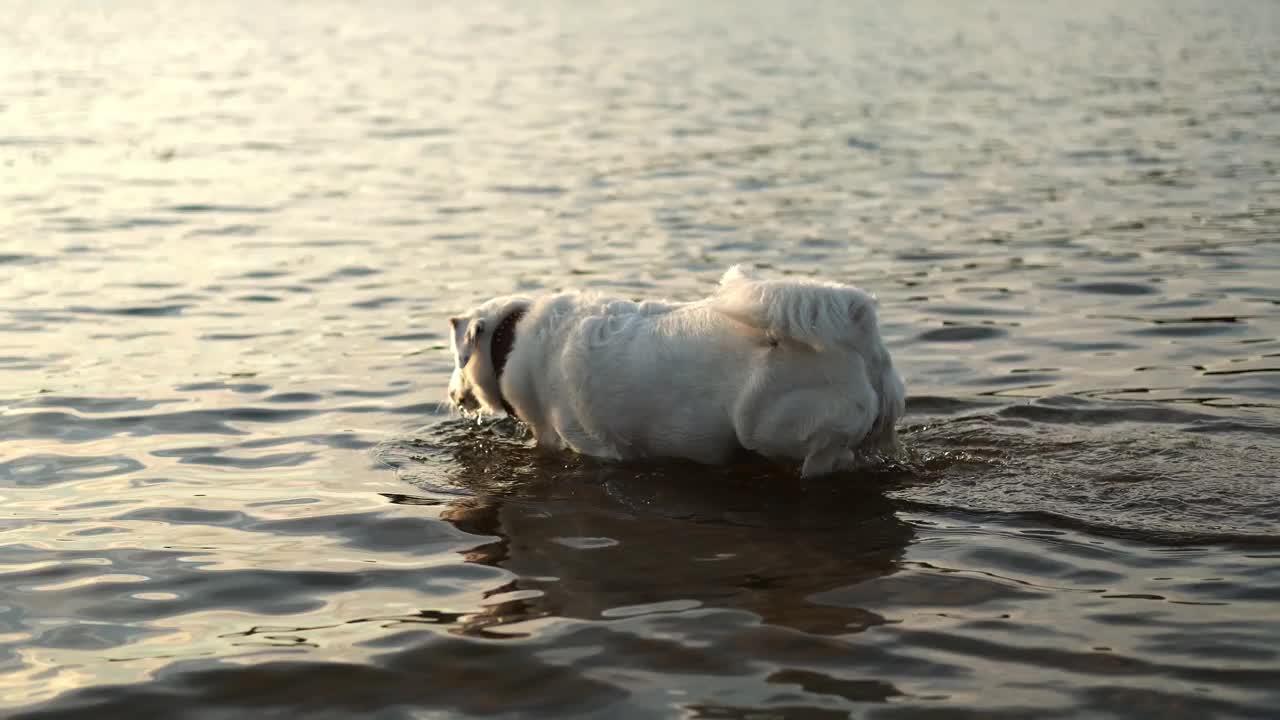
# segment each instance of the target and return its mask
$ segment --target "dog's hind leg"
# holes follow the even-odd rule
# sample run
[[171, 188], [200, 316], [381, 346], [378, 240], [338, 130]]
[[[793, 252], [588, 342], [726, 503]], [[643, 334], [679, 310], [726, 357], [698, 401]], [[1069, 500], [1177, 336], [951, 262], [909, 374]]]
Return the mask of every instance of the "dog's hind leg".
[[859, 442], [870, 428], [873, 415], [868, 409], [875, 398], [856, 399], [848, 385], [837, 385], [788, 391], [780, 395], [763, 395], [739, 407], [738, 437], [741, 444], [746, 448], [774, 458], [789, 458], [803, 461], [802, 476], [810, 477], [848, 469], [855, 465], [855, 457], [851, 447]]
[[811, 443], [809, 451], [804, 460], [801, 471], [802, 477], [808, 478], [849, 469], [855, 465], [855, 455], [845, 444], [847, 439], [842, 437], [827, 437], [821, 440], [815, 438]]

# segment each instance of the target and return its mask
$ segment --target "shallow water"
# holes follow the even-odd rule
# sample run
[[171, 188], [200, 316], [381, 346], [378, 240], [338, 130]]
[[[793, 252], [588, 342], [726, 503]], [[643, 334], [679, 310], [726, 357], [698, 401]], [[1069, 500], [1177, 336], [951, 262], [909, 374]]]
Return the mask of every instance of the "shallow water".
[[[1280, 11], [1273, 3], [683, 4], [654, 1], [607, 9], [573, 3], [325, 3], [108, 4], [59, 0], [18, 5], [0, 36], [0, 713], [25, 717], [574, 716], [746, 718], [927, 717], [1268, 717], [1280, 703], [1280, 79]], [[910, 388], [905, 459], [854, 475], [809, 484], [771, 466], [610, 465], [531, 452], [511, 422], [463, 423], [441, 407], [448, 370], [445, 318], [494, 293], [590, 286], [629, 296], [699, 297], [732, 262], [856, 282], [879, 295], [885, 335]]]

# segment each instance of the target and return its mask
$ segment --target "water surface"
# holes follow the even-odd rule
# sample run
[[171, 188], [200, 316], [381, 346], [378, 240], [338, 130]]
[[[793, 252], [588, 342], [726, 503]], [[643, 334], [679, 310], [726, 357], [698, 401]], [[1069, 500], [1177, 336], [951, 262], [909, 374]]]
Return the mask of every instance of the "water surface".
[[[31, 718], [448, 716], [769, 718], [914, 717], [1269, 717], [1280, 704], [1280, 201], [1280, 11], [1271, 3], [671, 3], [602, 7], [578, 3], [164, 3], [19, 2], [0, 34], [0, 714]], [[440, 406], [449, 369], [445, 318], [493, 294], [590, 287], [630, 297], [698, 298], [731, 263], [855, 282], [880, 296], [883, 331], [910, 390], [902, 462], [812, 484], [771, 466], [612, 465], [531, 451], [511, 422], [463, 423]]]

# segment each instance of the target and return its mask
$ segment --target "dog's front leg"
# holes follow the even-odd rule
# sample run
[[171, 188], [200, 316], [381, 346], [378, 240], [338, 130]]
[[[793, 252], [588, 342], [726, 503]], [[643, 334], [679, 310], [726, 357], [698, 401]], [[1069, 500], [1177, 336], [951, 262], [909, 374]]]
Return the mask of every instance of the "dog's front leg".
[[564, 449], [564, 444], [560, 437], [554, 432], [540, 432], [535, 428], [533, 432], [534, 443], [538, 448], [552, 450], [560, 450]]
[[562, 451], [568, 449], [568, 445], [560, 435], [553, 429], [549, 427], [539, 427], [533, 424], [529, 425], [536, 446], [537, 448], [552, 451]]

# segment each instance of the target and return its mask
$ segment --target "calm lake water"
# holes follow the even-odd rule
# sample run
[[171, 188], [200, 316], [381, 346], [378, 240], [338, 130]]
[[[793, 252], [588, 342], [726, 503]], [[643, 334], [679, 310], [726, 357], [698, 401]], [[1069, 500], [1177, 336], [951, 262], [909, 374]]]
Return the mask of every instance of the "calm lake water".
[[[28, 718], [508, 717], [711, 718], [1275, 717], [1280, 688], [1280, 4], [1265, 2], [882, 3], [472, 2], [18, 2], [0, 29], [0, 714]], [[463, 423], [441, 406], [449, 369], [445, 318], [490, 295], [585, 286], [633, 297], [698, 298], [731, 262], [854, 282], [879, 295], [885, 335], [911, 392], [902, 463], [813, 483], [769, 466], [608, 465], [533, 452], [510, 422]]]

